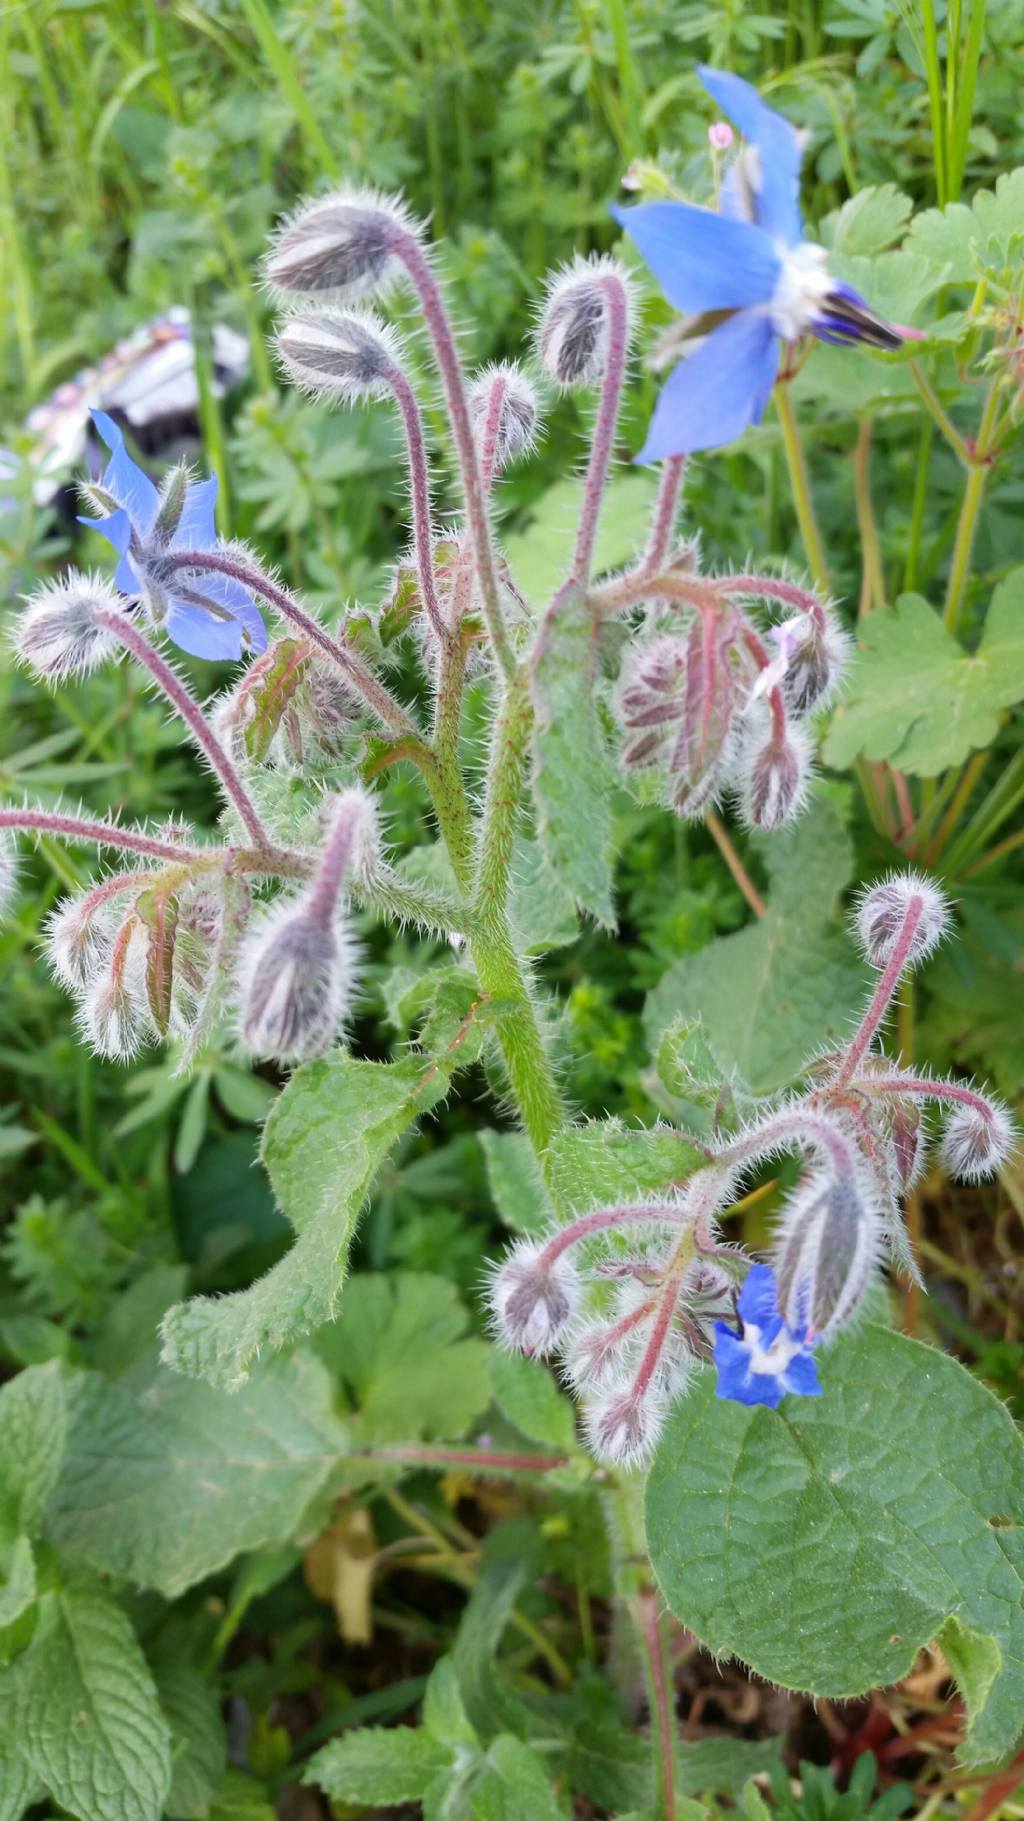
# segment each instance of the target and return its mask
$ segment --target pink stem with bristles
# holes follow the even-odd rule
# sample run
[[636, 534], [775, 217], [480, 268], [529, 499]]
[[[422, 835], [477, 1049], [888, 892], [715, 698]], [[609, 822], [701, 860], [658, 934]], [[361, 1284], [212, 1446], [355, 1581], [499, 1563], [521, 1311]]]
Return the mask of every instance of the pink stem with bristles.
[[856, 1073], [884, 1016], [912, 953], [914, 937], [924, 909], [923, 898], [913, 894], [908, 901], [905, 917], [892, 955], [877, 983], [863, 1020], [845, 1054], [840, 1068], [832, 1084], [834, 1088], [845, 1086]]
[[608, 322], [608, 347], [594, 434], [585, 482], [582, 509], [569, 581], [584, 587], [589, 579], [603, 498], [608, 478], [615, 430], [625, 375], [628, 346], [629, 307], [627, 293], [621, 279], [607, 272], [600, 280]]

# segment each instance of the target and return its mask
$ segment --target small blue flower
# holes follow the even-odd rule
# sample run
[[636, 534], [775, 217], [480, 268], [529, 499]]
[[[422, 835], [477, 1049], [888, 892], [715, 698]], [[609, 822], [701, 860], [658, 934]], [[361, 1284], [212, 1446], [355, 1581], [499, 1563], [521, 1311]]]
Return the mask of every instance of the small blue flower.
[[703, 85], [748, 141], [722, 182], [719, 213], [680, 202], [662, 201], [611, 211], [651, 268], [670, 303], [684, 315], [698, 318], [692, 327], [701, 338], [673, 370], [660, 395], [639, 462], [648, 462], [724, 445], [761, 417], [778, 373], [780, 339], [792, 343], [808, 332], [827, 342], [864, 342], [892, 351], [913, 333], [878, 318], [854, 289], [829, 275], [824, 248], [804, 240], [799, 204], [801, 137], [788, 121], [766, 105], [753, 87], [733, 74], [700, 66], [697, 70]]
[[779, 1311], [777, 1282], [771, 1266], [757, 1264], [750, 1268], [738, 1298], [739, 1334], [724, 1321], [715, 1322], [714, 1359], [717, 1370], [717, 1396], [747, 1405], [764, 1405], [776, 1409], [785, 1395], [819, 1396], [821, 1390], [806, 1324], [790, 1328]]
[[168, 554], [187, 551], [215, 551], [218, 542], [215, 522], [216, 476], [201, 482], [187, 481], [182, 470], [172, 470], [161, 492], [126, 452], [122, 431], [106, 413], [92, 411], [94, 426], [112, 454], [99, 489], [113, 504], [100, 518], [82, 517], [79, 521], [97, 530], [119, 555], [114, 585], [125, 595], [142, 598], [153, 621], [163, 627], [174, 642], [191, 655], [214, 660], [239, 659], [244, 649], [262, 653], [268, 641], [261, 616], [249, 593], [235, 578], [208, 570], [174, 567], [167, 562]]

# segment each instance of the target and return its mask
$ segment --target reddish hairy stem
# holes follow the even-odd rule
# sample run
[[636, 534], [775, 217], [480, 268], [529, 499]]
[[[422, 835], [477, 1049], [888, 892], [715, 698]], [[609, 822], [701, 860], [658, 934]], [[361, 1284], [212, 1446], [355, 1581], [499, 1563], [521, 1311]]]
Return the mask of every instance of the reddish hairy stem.
[[983, 1117], [990, 1120], [993, 1116], [992, 1106], [985, 1097], [974, 1090], [958, 1084], [932, 1081], [921, 1077], [897, 1075], [891, 1077], [869, 1076], [859, 1078], [853, 1084], [858, 1091], [872, 1095], [916, 1095], [922, 1098], [970, 1106]]
[[628, 301], [624, 285], [616, 275], [608, 273], [600, 279], [608, 322], [608, 349], [593, 440], [585, 483], [582, 509], [569, 581], [584, 586], [589, 578], [603, 497], [607, 482], [626, 366], [628, 334]]
[[568, 1464], [569, 1456], [559, 1454], [530, 1454], [468, 1448], [423, 1447], [415, 1445], [397, 1445], [376, 1449], [355, 1450], [357, 1458], [428, 1466], [460, 1465], [495, 1471], [521, 1471], [548, 1472]]
[[128, 830], [122, 830], [100, 820], [85, 819], [42, 810], [14, 809], [0, 809], [0, 828], [32, 832], [61, 834], [73, 840], [87, 841], [102, 847], [112, 847], [162, 860], [191, 862], [206, 861], [205, 851], [156, 839]]
[[102, 611], [97, 616], [99, 622], [116, 635], [131, 653], [148, 671], [190, 731], [197, 745], [204, 753], [218, 777], [225, 794], [234, 805], [247, 832], [258, 848], [267, 849], [273, 845], [234, 765], [207, 721], [199, 705], [172, 669], [131, 622], [119, 613]]
[[906, 914], [892, 955], [876, 986], [863, 1020], [848, 1049], [832, 1086], [838, 1088], [846, 1085], [856, 1073], [885, 1014], [911, 954], [913, 939], [924, 909], [923, 899], [914, 894], [908, 901]]
[[492, 488], [496, 472], [496, 456], [498, 436], [504, 404], [508, 389], [507, 377], [500, 372], [492, 380], [484, 416], [480, 446], [480, 462], [483, 485], [488, 492]]
[[350, 791], [344, 794], [338, 806], [306, 904], [306, 911], [314, 920], [326, 926], [332, 922], [339, 893], [352, 856], [353, 845], [358, 834], [360, 823], [368, 813], [366, 802], [358, 792]]
[[652, 1203], [631, 1205], [625, 1204], [591, 1213], [561, 1228], [543, 1248], [537, 1262], [549, 1267], [571, 1246], [594, 1233], [619, 1226], [651, 1222], [667, 1225], [687, 1225], [691, 1216], [681, 1207], [673, 1204]]
[[441, 376], [463, 490], [467, 523], [486, 622], [497, 660], [507, 677], [514, 671], [514, 658], [504, 625], [487, 502], [480, 462], [470, 418], [460, 359], [436, 277], [426, 255], [413, 235], [396, 229], [392, 244], [416, 290]]
[[635, 574], [640, 578], [656, 574], [669, 553], [673, 536], [686, 460], [685, 455], [667, 458], [662, 467], [658, 491], [652, 516], [647, 547]]
[[383, 724], [398, 734], [419, 736], [419, 730], [407, 711], [356, 654], [343, 646], [285, 590], [275, 585], [260, 570], [219, 552], [190, 551], [169, 553], [165, 559], [172, 567], [205, 569], [231, 576], [273, 605], [281, 616], [300, 629], [343, 673]]
[[440, 643], [446, 638], [446, 628], [436, 590], [433, 566], [433, 535], [428, 473], [421, 415], [415, 393], [408, 379], [398, 366], [388, 369], [387, 379], [402, 416], [407, 444], [411, 494], [414, 548], [419, 584], [425, 612]]
[[768, 576], [741, 574], [709, 579], [709, 584], [717, 593], [730, 597], [748, 595], [789, 605], [806, 614], [814, 621], [817, 630], [824, 631], [826, 623], [824, 608], [817, 596], [788, 582]]
[[666, 1660], [656, 1594], [646, 1591], [638, 1599], [640, 1613], [639, 1628], [648, 1668], [661, 1765], [662, 1805], [664, 1821], [676, 1821], [677, 1809], [675, 1778], [675, 1753], [673, 1747], [673, 1713], [669, 1693]]
[[725, 1146], [719, 1154], [720, 1160], [732, 1164], [746, 1163], [803, 1139], [825, 1153], [837, 1174], [852, 1174], [856, 1167], [856, 1156], [853, 1148], [846, 1140], [826, 1119], [794, 1109], [766, 1120], [760, 1127]]
[[681, 1284], [689, 1259], [686, 1264], [668, 1276], [658, 1301], [656, 1317], [639, 1367], [630, 1389], [630, 1398], [638, 1402], [645, 1394], [652, 1380], [666, 1342], [676, 1308]]

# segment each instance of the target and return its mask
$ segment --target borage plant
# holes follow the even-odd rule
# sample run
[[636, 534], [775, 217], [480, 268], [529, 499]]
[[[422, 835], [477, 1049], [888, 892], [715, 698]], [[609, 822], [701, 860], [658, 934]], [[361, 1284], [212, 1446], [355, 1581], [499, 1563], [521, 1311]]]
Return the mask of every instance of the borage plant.
[[[997, 1170], [1014, 1142], [1005, 1108], [966, 1084], [926, 1077], [883, 1053], [878, 1035], [900, 984], [946, 933], [949, 907], [926, 875], [901, 871], [864, 891], [856, 929], [874, 984], [854, 1033], [804, 1062], [793, 1093], [764, 1095], [719, 1065], [698, 1019], [673, 1024], [658, 1059], [674, 1119], [645, 1128], [575, 1120], [558, 1076], [558, 1011], [533, 976], [539, 896], [614, 927], [612, 793], [625, 784], [708, 826], [735, 872], [743, 871], [715, 809], [730, 796], [748, 827], [766, 834], [798, 818], [808, 798], [813, 716], [839, 689], [848, 643], [833, 604], [783, 575], [702, 570], [695, 541], [676, 532], [684, 454], [666, 456], [642, 552], [623, 573], [595, 580], [595, 546], [634, 330], [633, 281], [614, 258], [579, 259], [552, 279], [539, 314], [536, 359], [548, 383], [597, 395], [568, 573], [548, 603], [525, 602], [493, 534], [492, 503], [502, 473], [538, 433], [538, 388], [517, 365], [492, 367], [466, 381], [423, 229], [394, 198], [346, 189], [304, 205], [281, 230], [265, 262], [268, 286], [285, 307], [277, 348], [287, 378], [326, 402], [391, 401], [404, 431], [413, 536], [387, 601], [328, 630], [244, 547], [216, 541], [212, 486], [174, 468], [155, 489], [108, 420], [97, 421], [112, 458], [87, 502], [120, 561], [115, 579], [69, 574], [30, 601], [15, 638], [28, 669], [56, 683], [123, 655], [143, 668], [211, 769], [224, 801], [219, 842], [176, 822], [149, 831], [28, 805], [0, 810], [3, 830], [56, 834], [118, 854], [119, 867], [57, 909], [48, 936], [52, 967], [78, 999], [84, 1035], [100, 1054], [127, 1059], [151, 1039], [173, 1038], [186, 1068], [225, 1020], [254, 1057], [297, 1066], [267, 1119], [262, 1156], [297, 1238], [280, 1263], [246, 1290], [179, 1303], [163, 1317], [163, 1364], [141, 1388], [35, 1367], [8, 1390], [13, 1430], [48, 1447], [46, 1473], [11, 1459], [4, 1598], [23, 1575], [0, 1683], [26, 1721], [3, 1745], [27, 1802], [38, 1788], [89, 1821], [130, 1812], [82, 1798], [133, 1766], [133, 1821], [159, 1816], [170, 1797], [172, 1694], [153, 1684], [108, 1579], [175, 1594], [243, 1551], [294, 1535], [328, 1486], [433, 1463], [553, 1477], [570, 1493], [598, 1486], [612, 1539], [617, 1618], [637, 1639], [648, 1671], [661, 1814], [676, 1815], [676, 1769], [659, 1598], [704, 1642], [786, 1685], [843, 1697], [897, 1677], [938, 1636], [969, 1708], [968, 1754], [996, 1758], [1019, 1732], [1021, 1633], [1012, 1551], [1021, 1455], [1003, 1408], [955, 1362], [885, 1327], [878, 1267], [916, 1271], [900, 1209], [927, 1156], [929, 1109], [943, 1109], [942, 1163], [968, 1182]], [[519, 1129], [489, 1133], [488, 1155], [519, 1172], [513, 1219], [526, 1231], [491, 1279], [493, 1328], [525, 1361], [492, 1365], [496, 1401], [528, 1443], [363, 1446], [340, 1428], [324, 1393], [323, 1332], [336, 1319], [355, 1223], [380, 1166], [414, 1121], [446, 1096], [458, 1072], [480, 1061]], [[536, 1814], [563, 1813], [549, 1770], [554, 1713], [510, 1694], [485, 1698], [470, 1644], [435, 1669], [418, 1733], [347, 1735], [317, 1755], [309, 1774], [339, 1801], [385, 1803], [422, 1795], [428, 1815], [505, 1815], [494, 1787], [533, 1788]], [[755, 292], [725, 292], [720, 262], [699, 307], [736, 307], [764, 357], [742, 421], [758, 416], [779, 336], [862, 337], [893, 349], [901, 340], [797, 238], [794, 146], [782, 137], [783, 186], [770, 188], [773, 116], [729, 86], [738, 122], [765, 143], [735, 172], [763, 239], [786, 201], [786, 251], [768, 254]], [[353, 905], [446, 943], [415, 980], [394, 983], [418, 1037], [395, 1062], [356, 1059], [340, 1040], [358, 988]], [[130, 1679], [130, 1739], [119, 1723], [74, 1734], [68, 1751], [40, 1719], [67, 1633]], [[461, 512], [439, 524], [416, 363], [397, 328], [367, 306], [398, 284], [412, 290], [440, 378]], [[115, 1430], [128, 1473], [187, 1443], [196, 1468], [162, 1513], [138, 1502], [107, 1521], [91, 1493], [91, 1447]], [[751, 1170], [793, 1152], [805, 1168], [783, 1200], [768, 1264], [723, 1237]], [[421, 863], [389, 853], [375, 788], [399, 764], [421, 774], [441, 839]], [[164, 636], [199, 656], [250, 658], [239, 682], [211, 707], [199, 703], [159, 647]], [[499, 1631], [521, 1582], [493, 1561], [473, 1598]], [[556, 1355], [583, 1403], [585, 1451], [540, 1360]], [[394, 687], [403, 640], [414, 651], [429, 713]], [[803, 965], [801, 924], [778, 910], [769, 934]], [[286, 1436], [277, 1491], [265, 1484], [266, 1435]], [[205, 1438], [222, 1432], [230, 1458], [211, 1472]], [[491, 725], [485, 766], [476, 758], [481, 698]], [[791, 897], [813, 861], [789, 856]], [[3, 892], [14, 891], [13, 857], [3, 848]], [[674, 425], [688, 387], [668, 392]]]

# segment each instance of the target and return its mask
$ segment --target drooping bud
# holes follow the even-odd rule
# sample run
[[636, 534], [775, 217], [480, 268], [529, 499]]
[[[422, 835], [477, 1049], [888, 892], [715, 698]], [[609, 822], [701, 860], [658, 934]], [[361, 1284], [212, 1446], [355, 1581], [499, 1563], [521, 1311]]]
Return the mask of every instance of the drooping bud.
[[47, 958], [54, 977], [68, 990], [76, 993], [88, 990], [101, 970], [108, 966], [111, 958], [118, 921], [114, 900], [120, 887], [116, 879], [101, 886], [62, 900], [46, 921]]
[[579, 1303], [579, 1282], [574, 1266], [563, 1256], [545, 1257], [547, 1248], [524, 1239], [513, 1247], [490, 1281], [489, 1299], [495, 1333], [503, 1344], [530, 1357], [546, 1358], [557, 1349]]
[[[483, 369], [473, 380], [469, 393], [469, 407], [474, 430], [487, 467], [499, 472], [529, 451], [534, 441], [539, 415], [539, 405], [535, 390], [521, 369], [514, 362], [504, 362]], [[490, 448], [483, 447], [489, 438]]]
[[685, 818], [700, 818], [722, 788], [734, 754], [734, 733], [740, 697], [733, 610], [729, 608], [698, 615], [684, 637], [665, 633], [639, 649], [630, 663], [619, 699], [620, 716], [630, 736], [622, 751], [623, 764], [634, 767], [662, 763], [666, 768], [669, 799], [675, 812]]
[[279, 903], [251, 925], [242, 951], [242, 1039], [255, 1056], [286, 1062], [301, 1062], [322, 1053], [336, 1037], [353, 990], [355, 953], [342, 925], [308, 913], [300, 901], [289, 899]]
[[975, 1104], [957, 1104], [948, 1118], [942, 1138], [940, 1152], [945, 1168], [956, 1179], [970, 1184], [994, 1175], [1015, 1149], [1016, 1135], [1013, 1120], [1005, 1107], [997, 1101], [980, 1101]]
[[341, 403], [354, 404], [380, 398], [388, 393], [391, 375], [401, 367], [402, 348], [396, 332], [374, 312], [333, 309], [301, 311], [282, 322], [277, 333], [277, 350], [285, 374], [299, 389], [316, 398], [329, 397]]
[[852, 1316], [867, 1289], [878, 1254], [882, 1232], [877, 1212], [853, 1177], [815, 1176], [799, 1188], [785, 1210], [776, 1255], [780, 1307], [791, 1329], [809, 1328], [813, 1335], [831, 1335]]
[[797, 814], [805, 801], [810, 770], [811, 754], [809, 742], [799, 727], [788, 724], [778, 729], [774, 727], [766, 740], [746, 742], [741, 762], [740, 781], [740, 805], [744, 819], [750, 827], [762, 830], [774, 830]]
[[652, 1458], [664, 1423], [666, 1410], [665, 1399], [652, 1384], [639, 1395], [632, 1385], [619, 1383], [611, 1387], [603, 1398], [585, 1411], [585, 1425], [589, 1446], [599, 1460], [624, 1469], [646, 1467]]
[[829, 705], [840, 690], [848, 665], [852, 642], [831, 607], [824, 608], [824, 627], [819, 626], [810, 616], [804, 616], [799, 637], [794, 642], [780, 684], [786, 704], [793, 714], [802, 716]]
[[893, 1102], [888, 1110], [888, 1136], [892, 1161], [899, 1193], [906, 1194], [920, 1178], [925, 1163], [927, 1151], [927, 1135], [920, 1107], [906, 1096]]
[[79, 1009], [77, 1020], [83, 1033], [98, 1055], [109, 1060], [126, 1062], [135, 1057], [151, 1035], [140, 954], [136, 938], [139, 927], [134, 916], [128, 916], [113, 940], [109, 966], [93, 980]]
[[937, 946], [947, 931], [950, 913], [946, 899], [938, 887], [924, 875], [906, 872], [893, 874], [865, 891], [857, 911], [856, 928], [863, 952], [870, 963], [877, 968], [885, 968], [899, 948], [905, 947], [905, 965], [910, 966], [926, 958]]
[[45, 583], [29, 602], [13, 633], [14, 649], [19, 660], [38, 677], [56, 682], [94, 670], [120, 649], [118, 639], [99, 619], [100, 614], [123, 612], [123, 602], [104, 577], [69, 571], [62, 580]]
[[157, 537], [164, 543], [169, 543], [179, 527], [190, 483], [190, 473], [187, 463], [182, 461], [171, 467], [165, 476], [160, 488], [160, 502], [154, 528]]
[[0, 918], [1, 920], [14, 901], [17, 883], [17, 856], [13, 841], [7, 835], [0, 835]]
[[304, 204], [278, 229], [264, 264], [265, 277], [271, 289], [285, 297], [308, 296], [323, 301], [352, 302], [375, 293], [397, 276], [401, 266], [396, 249], [403, 239], [419, 239], [421, 230], [400, 199], [369, 188], [347, 187]]
[[542, 367], [559, 386], [567, 389], [592, 384], [601, 377], [608, 360], [610, 340], [609, 285], [619, 286], [626, 302], [628, 335], [632, 290], [630, 278], [620, 263], [603, 255], [586, 258], [578, 257], [552, 280], [542, 309], [537, 333], [537, 351]]

